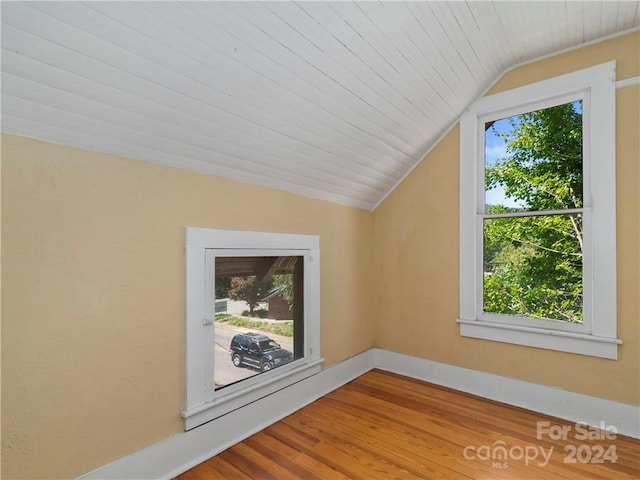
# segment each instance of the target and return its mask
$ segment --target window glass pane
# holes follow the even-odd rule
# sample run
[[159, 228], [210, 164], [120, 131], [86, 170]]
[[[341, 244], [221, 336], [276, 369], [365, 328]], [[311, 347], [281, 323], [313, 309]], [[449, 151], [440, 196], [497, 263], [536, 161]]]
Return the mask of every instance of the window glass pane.
[[510, 210], [515, 211], [539, 211], [581, 208], [583, 204], [583, 153], [582, 101], [569, 103], [485, 123], [485, 204], [486, 212]]
[[216, 390], [284, 365], [304, 356], [304, 321], [303, 300], [304, 256], [265, 256], [261, 257], [215, 257], [215, 289], [216, 305], [214, 379]]
[[582, 243], [582, 216], [578, 214], [484, 219], [483, 296], [483, 311], [491, 313], [541, 318], [577, 323], [582, 323], [583, 287], [582, 278], [583, 266]]

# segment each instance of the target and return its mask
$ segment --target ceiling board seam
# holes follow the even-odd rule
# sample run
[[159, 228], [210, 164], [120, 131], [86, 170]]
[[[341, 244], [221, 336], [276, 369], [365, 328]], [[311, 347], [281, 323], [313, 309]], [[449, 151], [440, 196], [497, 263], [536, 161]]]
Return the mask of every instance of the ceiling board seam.
[[[216, 48], [201, 38], [197, 38], [185, 31], [174, 26], [174, 29], [198, 42], [206, 42], [207, 46], [215, 50], [240, 66], [267, 80], [296, 98], [301, 100], [322, 111], [327, 115], [341, 123], [354, 129], [372, 139], [383, 144], [401, 154], [406, 155], [381, 137], [355, 124], [349, 119], [335, 111], [315, 102], [295, 89], [287, 88], [276, 79], [263, 71], [259, 70], [236, 58], [228, 55], [223, 51]], [[258, 50], [238, 36], [205, 18], [204, 21], [211, 25], [225, 36], [232, 38], [240, 42], [255, 55], [274, 66], [268, 67], [282, 70], [289, 74], [294, 76], [298, 82], [326, 97], [328, 95], [312, 83], [307, 82], [305, 78], [288, 70], [283, 70], [285, 67], [264, 53]], [[323, 121], [315, 120], [319, 125], [351, 140], [368, 149], [372, 149], [370, 145], [363, 143], [357, 135], [348, 136], [332, 125]], [[351, 150], [353, 155], [364, 155], [360, 152], [357, 152], [347, 144], [334, 141], [332, 142], [344, 148]], [[152, 11], [148, 12], [161, 22], [168, 24], [165, 20]], [[370, 121], [357, 112], [351, 111], [363, 120]], [[380, 125], [372, 124], [375, 129], [384, 129]], [[182, 5], [190, 14], [195, 13]], [[312, 130], [304, 129], [313, 134]], [[276, 118], [283, 119], [280, 115]]]
[[[379, 81], [383, 83], [385, 89], [392, 91], [397, 100], [408, 104], [417, 113], [419, 117], [425, 120], [431, 121], [431, 119], [410, 99], [405, 96], [401, 89], [397, 88], [397, 85], [392, 84], [387, 78], [379, 73], [362, 55], [362, 47], [358, 49], [356, 44], [347, 40], [335, 32], [330, 30], [311, 13], [304, 9], [299, 3], [295, 5], [320, 28], [344, 49], [357, 59], [362, 66], [369, 72], [373, 74]], [[340, 18], [343, 23], [352, 31], [351, 35], [356, 35], [365, 44], [367, 49], [373, 52], [381, 59], [397, 74], [397, 69], [383, 56], [377, 51], [375, 47], [362, 36], [345, 17], [338, 12], [332, 6], [328, 6], [333, 12], [335, 16]], [[389, 104], [393, 108], [404, 114], [417, 128], [421, 127], [415, 119], [406, 114], [394, 103], [386, 99], [387, 93], [374, 90], [377, 94]], [[350, 65], [343, 65], [343, 68], [350, 69]], [[358, 76], [358, 71], [353, 73]]]
[[[346, 124], [376, 141], [384, 143], [388, 147], [407, 158], [414, 160], [414, 156], [403, 151], [388, 141], [381, 138], [379, 133], [376, 134], [364, 129], [359, 125], [357, 125], [347, 118], [339, 115], [333, 111], [321, 107], [322, 110], [342, 121]], [[244, 43], [249, 46], [249, 48], [278, 66], [278, 68], [285, 68], [285, 67], [264, 53], [247, 44], [241, 39], [217, 24], [212, 24], [207, 17], [206, 21], [218, 28], [239, 41]], [[357, 112], [357, 110], [353, 110], [349, 113], [356, 115], [366, 122], [370, 122], [374, 129], [378, 129], [389, 133], [385, 126], [380, 125], [378, 121], [375, 121], [369, 117], [364, 116]], [[312, 83], [307, 82], [303, 77], [295, 75], [299, 80], [328, 98], [332, 98], [332, 93], [326, 92], [321, 89]], [[362, 144], [356, 137], [352, 137], [357, 141]], [[406, 143], [404, 139], [399, 139], [401, 142]], [[299, 56], [292, 52], [291, 55]], [[271, 39], [275, 42], [277, 40]]]
[[[164, 138], [145, 132], [141, 132], [126, 126], [102, 119], [97, 119], [56, 106], [46, 105], [14, 95], [7, 96], [14, 97], [22, 101], [42, 106], [45, 108], [64, 113], [68, 115], [87, 119], [97, 124], [109, 125], [118, 129], [126, 130], [138, 135], [146, 137], [150, 140], [160, 140], [160, 144], [172, 144], [184, 150], [202, 151], [205, 155], [212, 152], [223, 158], [240, 160], [243, 164], [256, 165], [258, 171], [270, 170], [281, 177], [285, 174], [298, 179], [293, 178], [285, 182], [292, 183], [301, 180], [331, 186], [354, 195], [361, 195], [362, 190], [384, 192], [382, 188], [369, 184], [359, 182], [352, 180], [352, 176], [346, 176], [324, 172], [324, 176], [332, 177], [342, 182], [337, 184], [335, 180], [323, 179], [316, 176], [311, 177], [292, 170], [259, 163], [244, 156], [219, 150], [215, 147], [206, 147], [191, 143], [186, 143], [180, 140]], [[244, 168], [217, 163], [211, 165], [214, 169], [218, 166], [234, 171], [246, 173], [253, 173], [256, 169], [248, 170]], [[113, 142], [136, 146], [127, 140], [123, 140], [122, 137], [112, 137]], [[281, 162], [292, 164], [291, 160], [273, 158]], [[197, 159], [190, 155], [184, 158], [189, 158], [207, 163], [206, 161]], [[12, 116], [29, 120], [14, 113]], [[270, 154], [263, 154], [264, 157], [274, 157]], [[174, 155], [182, 156], [181, 154], [168, 152]], [[255, 151], [251, 149], [244, 147], [247, 151]], [[142, 143], [139, 147], [147, 148]], [[363, 194], [369, 196], [368, 192]], [[353, 184], [353, 186], [346, 185]]]
[[[463, 79], [460, 78], [455, 68], [449, 61], [450, 56], [445, 54], [440, 48], [428, 31], [420, 17], [425, 17], [424, 13], [421, 15], [416, 15], [414, 11], [414, 17], [426, 37], [433, 46], [436, 47], [438, 53], [443, 62], [448, 68], [451, 73], [456, 80], [457, 85], [452, 89], [455, 94], [455, 90], [463, 87]], [[435, 15], [433, 11], [427, 3], [423, 4], [418, 2], [414, 4], [410, 2], [408, 5], [410, 9], [415, 8], [418, 10], [422, 10], [428, 7], [434, 17]], [[446, 79], [442, 77], [446, 83], [451, 84], [451, 79]], [[441, 31], [442, 27], [438, 21]]]
[[[359, 128], [357, 126], [335, 113], [314, 102], [291, 89], [287, 89], [276, 80], [255, 69], [243, 62], [219, 49], [215, 49], [218, 53], [227, 57], [228, 61], [235, 63], [245, 70], [252, 72], [268, 82], [275, 85], [283, 91], [311, 105], [312, 107], [321, 109], [336, 119], [355, 128]], [[183, 30], [169, 24], [163, 19], [154, 14], [153, 11], [149, 11], [145, 10], [161, 22], [168, 25], [182, 34], [192, 38], [195, 41], [200, 41]], [[170, 48], [179, 54], [200, 63], [197, 59], [190, 56], [163, 43], [161, 45], [165, 48]], [[346, 144], [340, 144], [339, 142], [331, 141], [340, 147], [353, 151], [352, 155], [362, 155]], [[341, 134], [341, 132], [331, 128], [332, 127], [321, 122], [315, 121], [325, 128], [329, 128], [336, 133]], [[369, 136], [376, 139], [381, 142], [386, 143], [386, 142], [370, 132], [364, 132]], [[273, 113], [271, 113], [276, 118], [283, 122], [290, 122], [287, 119]], [[313, 135], [318, 135], [314, 131], [304, 128], [299, 125], [295, 125]], [[214, 72], [222, 74], [208, 64], [202, 64], [207, 68]], [[314, 145], [309, 146], [320, 149], [328, 153], [334, 153]], [[356, 141], [362, 145], [362, 142], [357, 141], [356, 137], [348, 137], [349, 140]], [[268, 59], [280, 68], [283, 67], [276, 62], [270, 59]], [[291, 111], [291, 107], [285, 105], [284, 108]], [[145, 34], [136, 30], [140, 34], [150, 38]], [[365, 164], [358, 162], [358, 163], [366, 168]], [[263, 56], [260, 52], [256, 51], [259, 55]], [[313, 85], [306, 83], [314, 88]], [[262, 110], [265, 113], [270, 113]]]
[[[445, 35], [448, 40], [447, 44], [453, 47], [453, 50], [464, 66], [468, 72], [475, 81], [476, 77], [476, 74], [470, 67], [461, 52], [456, 41], [455, 43], [451, 37], [449, 30], [451, 29], [445, 27], [441, 21], [441, 15], [439, 14], [443, 9], [447, 7], [445, 3], [440, 4], [435, 2], [432, 3], [428, 3], [426, 4], [431, 10], [434, 14], [436, 21]], [[434, 10], [435, 7], [438, 11]]]
[[[29, 82], [34, 82], [41, 87], [50, 89], [61, 92], [65, 95], [69, 95], [75, 97], [111, 108], [123, 111], [145, 120], [160, 123], [202, 138], [217, 141], [216, 137], [207, 136], [203, 133], [172, 124], [159, 119], [138, 113], [113, 104], [105, 103], [104, 101], [69, 92], [51, 84], [41, 84], [30, 78], [28, 78], [23, 75], [5, 71], [6, 74], [18, 77]], [[268, 144], [281, 149], [289, 153], [289, 154], [312, 159], [309, 155], [278, 144], [265, 138], [253, 137], [237, 129], [230, 131], [240, 136], [251, 138], [258, 142]], [[222, 125], [218, 125], [205, 118], [195, 116], [152, 101], [153, 100], [141, 99], [147, 102], [155, 103], [161, 107], [170, 109], [193, 118], [198, 121], [205, 122], [213, 127], [220, 129], [227, 129]], [[326, 159], [331, 168], [339, 170], [345, 174], [353, 173], [351, 169], [346, 170], [339, 165]], [[331, 173], [325, 170], [320, 169], [313, 167], [309, 167], [316, 171], [331, 175], [341, 175], [337, 173]], [[368, 166], [367, 168], [381, 175], [385, 173]], [[370, 176], [370, 173], [363, 176], [365, 176], [371, 180], [377, 182], [381, 181]], [[247, 149], [252, 150], [259, 155], [264, 153], [247, 146]], [[78, 74], [64, 70], [63, 72], [72, 75], [79, 76]], [[15, 96], [24, 100], [29, 101], [29, 99], [18, 95]], [[285, 162], [292, 163], [292, 160], [281, 159]], [[83, 115], [80, 113], [71, 111], [67, 109], [68, 112]], [[169, 137], [159, 137], [166, 140]], [[40, 63], [37, 59], [30, 59]], [[106, 88], [114, 88], [105, 85]], [[123, 92], [128, 95], [136, 95]], [[172, 139], [179, 142], [181, 140]], [[335, 160], [340, 160], [337, 156]], [[380, 191], [385, 191], [381, 187]], [[94, 80], [86, 79], [91, 82]], [[327, 152], [330, 156], [332, 153]]]
[[[369, 13], [365, 12], [360, 5], [356, 4], [358, 8], [369, 21], [372, 26], [377, 29], [380, 35], [384, 36], [387, 44], [397, 52], [395, 55], [401, 57], [404, 61], [400, 63], [408, 65], [411, 70], [419, 75], [424, 83], [429, 87], [430, 91], [436, 94], [444, 106], [445, 111], [455, 112], [454, 110], [433, 85], [430, 79], [423, 74], [417, 63], [413, 61], [407, 56], [414, 52], [419, 52], [418, 46], [413, 41], [411, 36], [407, 35], [406, 28], [400, 24], [395, 17], [398, 12], [397, 8], [389, 8], [387, 3], [381, 3], [378, 8], [388, 9], [388, 11], [384, 12], [385, 18], [389, 18], [395, 25], [396, 29], [381, 29], [379, 26], [382, 21], [379, 17], [380, 11], [377, 16], [374, 10], [370, 9]], [[426, 95], [424, 85], [412, 82], [413, 75], [406, 75], [407, 78], [400, 78], [399, 80], [407, 84], [412, 90], [416, 100], [420, 105], [421, 110], [427, 107], [427, 111], [435, 112], [439, 115], [442, 114], [442, 106], [437, 105]], [[412, 48], [399, 48], [397, 39], [405, 37], [414, 44]], [[392, 65], [392, 67], [397, 76], [401, 73]], [[396, 34], [392, 40], [388, 35], [392, 33]], [[431, 121], [433, 115], [424, 114]], [[406, 44], [406, 40], [402, 40], [402, 44]], [[376, 51], [380, 57], [382, 53]], [[423, 67], [427, 67], [426, 63]]]
[[[474, 56], [477, 67], [481, 72], [484, 78], [491, 77], [496, 68], [500, 67], [494, 56], [494, 49], [488, 48], [485, 55], [488, 57], [483, 60], [481, 57], [483, 55], [477, 51], [476, 46], [481, 43], [483, 47], [486, 43], [480, 30], [479, 26], [472, 13], [467, 2], [454, 3], [456, 4], [446, 3], [452, 17], [455, 21], [458, 31], [463, 33], [467, 46]], [[461, 16], [464, 15], [465, 9], [474, 20], [473, 25], [471, 28], [466, 28], [463, 24], [465, 23]], [[472, 28], [476, 30], [477, 34], [474, 35]]]
[[[258, 178], [251, 180], [242, 179], [232, 174], [223, 174], [211, 171], [211, 165], [200, 160], [155, 150], [140, 146], [119, 142], [125, 145], [133, 146], [137, 150], [150, 152], [155, 154], [154, 161], [148, 160], [146, 154], [134, 157], [117, 149], [118, 143], [106, 139], [106, 143], [114, 144], [115, 151], [96, 150], [83, 144], [74, 146], [64, 142], [54, 140], [46, 133], [42, 133], [37, 137], [17, 129], [8, 129], [3, 133], [11, 134], [68, 147], [77, 148], [106, 155], [117, 156], [131, 161], [149, 163], [192, 173], [214, 176], [230, 181], [273, 189], [306, 197], [338, 204], [367, 210], [371, 209], [372, 201], [360, 200], [338, 193], [306, 186], [302, 187], [298, 184], [289, 182], [283, 182], [270, 178], [265, 184], [264, 177], [248, 172], [249, 176]], [[56, 130], [67, 132], [67, 130], [59, 127], [55, 127], [41, 122], [10, 115], [6, 115], [27, 123], [39, 126], [41, 132]], [[166, 156], [181, 158], [192, 164], [191, 168], [186, 169], [175, 161], [165, 160]], [[98, 137], [89, 133], [80, 133], [80, 137], [90, 137], [105, 142], [104, 137]], [[229, 170], [226, 166], [220, 169]], [[59, 134], [52, 134], [57, 138]]]
[[[303, 62], [335, 84], [345, 91], [349, 93], [371, 109], [384, 117], [390, 122], [394, 123], [402, 132], [405, 128], [395, 119], [390, 116], [354, 90], [351, 86], [346, 85], [342, 79], [335, 78], [318, 66], [311, 62], [305, 57], [292, 49], [270, 33], [265, 30], [244, 15], [240, 15], [245, 21], [249, 23], [296, 56]], [[387, 128], [386, 131], [411, 148], [409, 141], [399, 137], [391, 130]], [[348, 71], [349, 77], [353, 77], [353, 81], [359, 81], [356, 77]], [[239, 4], [230, 4], [232, 8]], [[368, 89], [370, 87], [365, 84]], [[412, 155], [407, 155], [411, 157]]]
[[[17, 27], [11, 27], [25, 34], [34, 36], [46, 42], [71, 52], [76, 55], [91, 59], [108, 67], [153, 84], [160, 88], [171, 92], [176, 95], [191, 99], [193, 101], [204, 103], [214, 109], [235, 117], [243, 121], [252, 123], [286, 137], [314, 148], [318, 147], [273, 127], [246, 116], [238, 115], [233, 109], [229, 110], [222, 108], [216, 104], [206, 103], [180, 90], [176, 90], [164, 84], [155, 82], [152, 78], [144, 77], [123, 69], [119, 66], [89, 57], [80, 51], [71, 49], [67, 46], [29, 31], [18, 30]], [[119, 45], [105, 40], [86, 31], [82, 30], [66, 21], [50, 15], [46, 12], [32, 7], [31, 9], [40, 14], [49, 17], [52, 21], [61, 23], [78, 32], [83, 35], [88, 33], [100, 42], [107, 43], [116, 49], [123, 50], [166, 71], [175, 72], [167, 67], [137, 53], [126, 49]], [[255, 109], [263, 115], [277, 119], [281, 122], [287, 123], [296, 128], [302, 128], [286, 120], [274, 115], [270, 112], [257, 107], [236, 97], [231, 97], [234, 101], [245, 105], [250, 109]], [[227, 96], [224, 91], [183, 74], [183, 77], [200, 84], [206, 89], [211, 89], [223, 96]], [[93, 12], [143, 36], [147, 36], [92, 8], [88, 8]], [[406, 152], [401, 151], [396, 147], [378, 136], [376, 138], [415, 162], [415, 156]], [[391, 134], [407, 146], [414, 148], [408, 143], [387, 129], [387, 133]], [[371, 132], [366, 132], [369, 136], [374, 136]], [[150, 39], [157, 44], [156, 40]], [[310, 130], [309, 133], [315, 134]]]
[[[374, 45], [368, 40], [356, 29], [353, 24], [337, 11], [333, 5], [329, 6], [355, 34], [359, 36], [369, 49], [387, 65], [394, 72], [396, 77], [395, 81], [400, 82], [397, 86], [391, 84], [389, 80], [381, 75], [370, 65], [362, 60], [372, 72], [376, 75], [391, 88], [396, 91], [399, 96], [422, 116], [427, 121], [435, 126], [433, 120], [416, 104], [415, 100], [407, 96], [405, 90], [409, 87], [414, 95], [420, 96], [418, 89], [406, 78], [403, 78], [395, 64]], [[390, 41], [383, 30], [379, 28], [378, 23], [371, 20], [368, 14], [363, 10], [361, 6], [356, 3], [354, 5], [380, 33], [387, 40], [389, 45], [396, 45]], [[414, 122], [419, 129], [423, 127]], [[413, 68], [410, 62], [406, 63]]]
[[[421, 68], [430, 68], [435, 71], [427, 62], [419, 47], [415, 42], [413, 36], [407, 33], [408, 26], [400, 24], [400, 19], [396, 18], [397, 10], [392, 8], [388, 8], [389, 3], [382, 3], [383, 7], [389, 10], [385, 13], [392, 19], [397, 28], [391, 31], [397, 31], [396, 37], [403, 37], [402, 44], [408, 55], [416, 56], [411, 59], [407, 57], [403, 51], [396, 46], [396, 50], [405, 58], [407, 62], [429, 88], [431, 93], [435, 94], [440, 101], [438, 106], [434, 101], [429, 98], [429, 94], [423, 90], [421, 97], [438, 115], [449, 112], [456, 114], [455, 108], [443, 97], [438, 88], [434, 87], [433, 80], [423, 73]], [[407, 9], [414, 23], [417, 22], [413, 13], [408, 7]], [[450, 88], [444, 81], [440, 75], [443, 87]], [[397, 40], [394, 40], [394, 44], [397, 44]]]
[[[508, 68], [493, 81], [485, 90], [468, 104], [465, 111], [478, 99], [484, 97], [498, 81], [508, 73], [520, 67], [577, 50], [635, 32], [640, 31], [640, 27], [634, 27], [634, 28], [620, 32], [615, 33], [599, 39], [595, 39], [585, 43], [540, 56], [534, 59], [524, 61]], [[460, 122], [461, 114], [448, 125], [448, 126], [440, 136], [427, 148], [426, 152], [394, 185], [370, 210], [375, 211], [403, 182], [429, 155], [433, 150], [454, 128]]]
[[[422, 32], [418, 34], [423, 36], [427, 41], [435, 47], [435, 44], [422, 24], [415, 11], [412, 3], [407, 3], [407, 10], [411, 16], [411, 25], [406, 26], [402, 32], [412, 45], [417, 53], [418, 60], [422, 59], [424, 63], [424, 68], [429, 69], [439, 80], [440, 85], [451, 93], [453, 99], [457, 99], [456, 90], [452, 83], [444, 78], [439, 68], [432, 65], [430, 60], [425, 54], [420, 42], [416, 42], [413, 35], [407, 34], [407, 29], [411, 29], [411, 32]], [[416, 70], [438, 96], [442, 102], [454, 115], [457, 111], [456, 106], [451, 104], [451, 101], [445, 98], [440, 91], [440, 89], [433, 86], [432, 82], [420, 70]], [[446, 63], [444, 56], [438, 49], [436, 53], [442, 61]]]
[[[317, 104], [293, 90], [291, 89], [287, 89], [276, 80], [266, 75], [262, 72], [253, 68], [245, 63], [240, 61], [237, 59], [227, 55], [223, 51], [222, 53], [219, 49], [215, 49], [219, 52], [229, 58], [229, 60], [234, 62], [241, 66], [241, 67], [249, 70], [260, 76], [260, 77], [265, 79], [269, 82], [274, 84], [281, 88], [288, 93], [312, 105], [313, 107], [322, 109], [324, 111], [328, 114], [340, 121], [354, 128], [357, 128], [361, 131], [360, 127], [357, 126], [347, 119], [343, 117], [332, 111], [325, 108], [321, 105]], [[279, 68], [283, 69], [284, 67], [274, 60], [249, 46], [250, 49], [254, 51], [259, 55], [267, 59]], [[378, 139], [378, 141], [383, 142], [390, 146], [394, 148], [391, 144], [380, 138], [379, 136], [367, 131], [363, 131], [367, 135]], [[153, 15], [157, 18], [162, 22], [166, 24], [166, 20], [162, 19], [156, 15]], [[222, 30], [228, 35], [237, 38], [231, 33], [226, 30]], [[304, 82], [312, 88], [317, 89], [312, 83]], [[182, 29], [175, 29], [184, 34], [186, 34]], [[296, 75], [302, 82], [305, 79]], [[325, 124], [325, 128], [331, 128], [331, 127]], [[382, 126], [376, 125], [377, 128], [383, 128]], [[318, 91], [324, 95], [327, 93]], [[287, 121], [279, 117], [283, 121]], [[239, 41], [243, 41], [240, 38]], [[217, 23], [215, 26], [218, 27]], [[401, 138], [400, 140], [404, 142]]]

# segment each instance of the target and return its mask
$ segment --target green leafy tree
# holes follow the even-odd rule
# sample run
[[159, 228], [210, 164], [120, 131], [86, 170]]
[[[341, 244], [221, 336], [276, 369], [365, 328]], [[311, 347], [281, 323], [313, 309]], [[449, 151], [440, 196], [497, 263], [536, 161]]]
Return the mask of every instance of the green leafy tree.
[[[484, 229], [484, 309], [489, 312], [522, 315], [575, 322], [582, 322], [582, 216], [575, 213], [548, 215], [486, 219]], [[582, 117], [579, 102], [523, 114], [509, 119], [510, 129], [507, 133], [497, 134], [504, 139], [508, 157], [486, 167], [485, 185], [488, 190], [498, 185], [502, 186], [507, 197], [517, 201], [522, 207], [518, 209], [497, 205], [487, 206], [487, 213], [505, 213], [519, 210], [532, 211], [564, 210], [582, 207]]]
[[231, 277], [230, 285], [230, 289], [228, 290], [229, 298], [238, 301], [245, 301], [249, 306], [249, 311], [252, 315], [255, 309], [255, 308], [262, 299], [270, 292], [273, 287], [272, 282], [258, 282], [255, 276], [249, 276], [247, 277]]
[[228, 297], [228, 293], [231, 288], [231, 277], [219, 277], [217, 276], [215, 280], [215, 296], [219, 299]]
[[282, 296], [289, 305], [290, 310], [293, 304], [294, 299], [293, 286], [293, 274], [279, 274], [273, 276], [273, 288], [282, 288]]

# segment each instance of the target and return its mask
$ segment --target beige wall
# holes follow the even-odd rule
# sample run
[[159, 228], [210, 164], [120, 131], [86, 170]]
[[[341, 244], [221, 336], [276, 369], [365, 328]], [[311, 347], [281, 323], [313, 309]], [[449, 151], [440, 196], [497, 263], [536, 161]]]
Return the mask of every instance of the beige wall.
[[366, 211], [151, 164], [13, 136], [4, 136], [2, 148], [2, 298], [2, 364], [3, 478], [56, 478], [77, 476], [182, 431], [180, 412], [184, 407], [184, 227], [188, 225], [230, 229], [317, 234], [321, 237], [322, 353], [329, 365], [372, 347], [375, 341], [371, 305], [372, 214]]
[[[387, 349], [433, 360], [633, 404], [640, 404], [640, 312], [639, 200], [640, 160], [640, 87], [632, 86], [617, 91], [617, 167], [618, 333], [625, 343], [619, 348], [619, 359], [615, 361], [462, 337], [455, 321], [459, 313], [458, 282], [458, 181], [459, 129], [453, 129], [414, 171], [374, 213], [374, 247], [376, 254], [375, 274], [380, 281], [376, 284], [377, 346]], [[493, 93], [607, 61], [616, 59], [618, 80], [640, 75], [640, 34], [636, 33], [522, 67], [507, 74], [491, 89]]]

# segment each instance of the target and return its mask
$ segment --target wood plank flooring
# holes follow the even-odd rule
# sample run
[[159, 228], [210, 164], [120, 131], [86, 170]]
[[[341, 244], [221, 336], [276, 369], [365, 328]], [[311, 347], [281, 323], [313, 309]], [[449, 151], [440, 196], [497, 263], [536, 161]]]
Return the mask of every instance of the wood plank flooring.
[[[604, 431], [582, 427], [573, 423], [382, 371], [374, 370], [179, 476], [177, 480], [250, 479], [303, 479], [307, 480], [376, 479], [640, 479], [640, 441], [619, 435], [615, 439], [603, 438]], [[548, 422], [547, 430], [538, 432], [537, 422]], [[567, 435], [559, 434], [564, 426]], [[592, 439], [581, 439], [588, 434]]]

